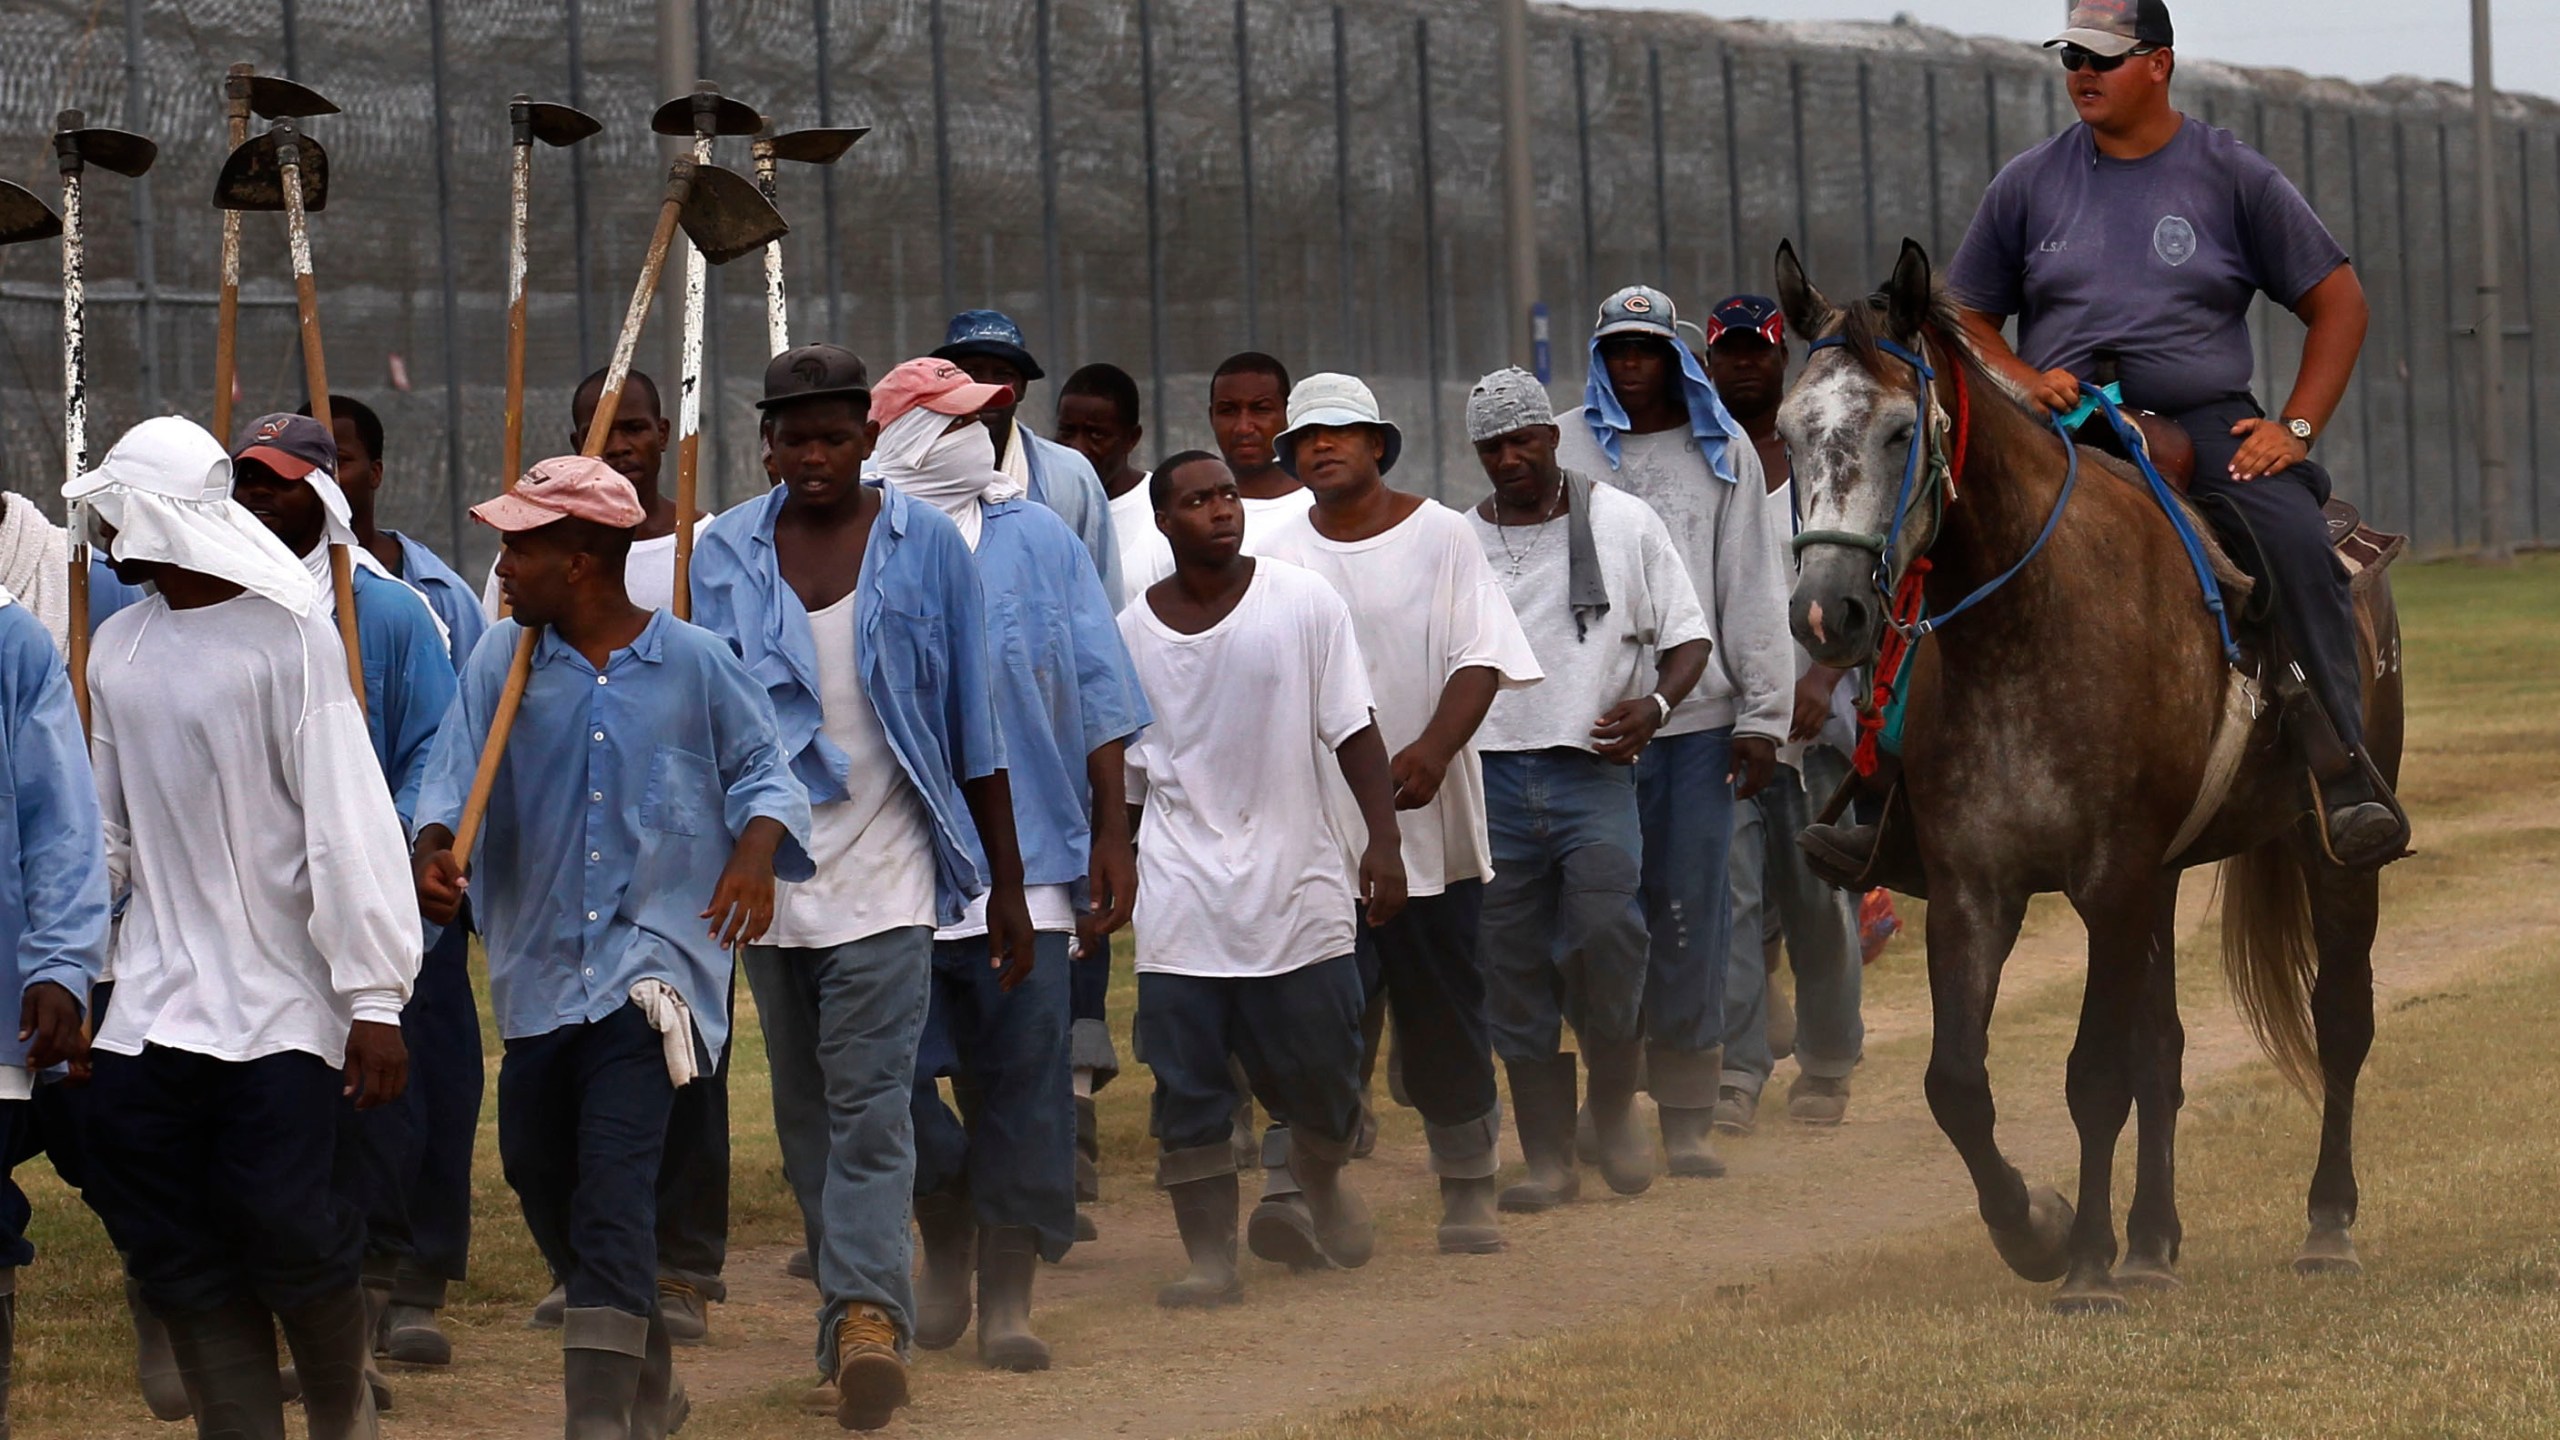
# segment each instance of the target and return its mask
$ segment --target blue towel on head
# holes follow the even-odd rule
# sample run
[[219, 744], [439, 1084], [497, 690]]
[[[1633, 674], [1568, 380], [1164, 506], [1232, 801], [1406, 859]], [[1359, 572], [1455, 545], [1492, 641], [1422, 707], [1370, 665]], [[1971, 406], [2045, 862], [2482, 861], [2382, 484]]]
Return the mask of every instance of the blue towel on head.
[[[1694, 435], [1714, 474], [1730, 485], [1738, 478], [1728, 458], [1729, 445], [1748, 442], [1747, 435], [1727, 410], [1696, 359], [1686, 346], [1673, 344], [1681, 369], [1683, 392]], [[1584, 418], [1601, 450], [1615, 467], [1621, 460], [1619, 437], [1631, 425], [1611, 386], [1599, 352], [1600, 338], [1591, 339], [1586, 377]]]

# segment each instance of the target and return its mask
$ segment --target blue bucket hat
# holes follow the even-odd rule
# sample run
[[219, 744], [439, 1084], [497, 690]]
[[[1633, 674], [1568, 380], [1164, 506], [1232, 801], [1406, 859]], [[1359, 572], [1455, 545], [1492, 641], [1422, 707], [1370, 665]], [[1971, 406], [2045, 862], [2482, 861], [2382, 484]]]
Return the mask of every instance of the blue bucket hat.
[[932, 358], [955, 361], [972, 356], [996, 357], [1015, 367], [1027, 382], [1043, 379], [1045, 373], [1027, 350], [1020, 327], [1008, 315], [994, 309], [972, 309], [953, 316], [947, 327], [944, 345], [932, 352]]

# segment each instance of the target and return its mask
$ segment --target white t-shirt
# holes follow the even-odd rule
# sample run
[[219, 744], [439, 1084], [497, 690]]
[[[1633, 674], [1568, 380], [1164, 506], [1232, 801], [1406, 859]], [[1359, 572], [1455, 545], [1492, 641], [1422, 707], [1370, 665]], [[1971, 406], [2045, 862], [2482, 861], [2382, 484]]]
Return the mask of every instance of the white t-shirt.
[[1133, 598], [1147, 585], [1171, 572], [1173, 564], [1168, 543], [1155, 525], [1149, 473], [1128, 491], [1109, 500], [1109, 513], [1120, 556], [1124, 591]]
[[[646, 610], [671, 610], [674, 592], [675, 535], [671, 535], [633, 541], [625, 565], [625, 589], [632, 603]], [[498, 585], [494, 561], [482, 591], [483, 611], [493, 620], [500, 618]], [[698, 516], [695, 529], [698, 542], [700, 532], [716, 516], [706, 513]]]
[[1127, 748], [1129, 798], [1145, 807], [1137, 850], [1136, 969], [1217, 978], [1277, 975], [1353, 952], [1356, 938], [1356, 853], [1365, 842], [1365, 827], [1342, 830], [1324, 798], [1326, 782], [1340, 783], [1334, 749], [1371, 723], [1371, 694], [1347, 606], [1324, 581], [1293, 565], [1264, 558], [1234, 611], [1204, 633], [1184, 634], [1164, 624], [1142, 594], [1119, 617], [1120, 629], [1156, 718]]
[[775, 919], [762, 944], [813, 949], [836, 946], [898, 928], [934, 924], [937, 869], [928, 813], [888, 740], [877, 713], [860, 686], [856, 634], [857, 594], [849, 593], [834, 604], [808, 613], [817, 662], [822, 734], [850, 759], [846, 799], [813, 806], [809, 850], [817, 875], [803, 883], [777, 881]]
[[1596, 748], [1590, 731], [1602, 713], [1619, 702], [1649, 693], [1655, 686], [1660, 651], [1708, 636], [1705, 620], [1684, 565], [1661, 519], [1643, 502], [1601, 483], [1591, 487], [1591, 526], [1609, 609], [1580, 631], [1568, 601], [1570, 516], [1531, 526], [1496, 526], [1471, 509], [1467, 518], [1547, 677], [1535, 686], [1498, 693], [1475, 740], [1482, 751], [1527, 751], [1553, 747]]
[[325, 608], [298, 617], [267, 599], [249, 593], [215, 605], [176, 611], [156, 594], [109, 618], [90, 657], [93, 765], [101, 804], [111, 888], [131, 896], [113, 942], [117, 994], [95, 1045], [128, 1056], [154, 1043], [239, 1062], [299, 1050], [341, 1066], [352, 1021], [398, 1022], [423, 954], [423, 936], [404, 835], [357, 703], [343, 680], [345, 658]]
[[[1506, 688], [1536, 683], [1544, 673], [1465, 517], [1426, 499], [1413, 514], [1379, 535], [1350, 543], [1325, 539], [1304, 512], [1269, 536], [1262, 553], [1315, 570], [1348, 604], [1375, 701], [1381, 735], [1391, 756], [1418, 739], [1436, 710], [1446, 682], [1462, 668], [1493, 667]], [[1399, 813], [1410, 896], [1440, 895], [1449, 883], [1492, 875], [1481, 767], [1473, 740], [1457, 754], [1431, 804]], [[1356, 834], [1358, 811], [1338, 773], [1327, 785], [1339, 827]]]
[[[1169, 544], [1154, 526], [1151, 505], [1142, 505], [1135, 524], [1142, 526], [1152, 547], [1133, 551], [1128, 542], [1129, 531], [1115, 507], [1114, 522], [1122, 539], [1124, 591], [1131, 601], [1141, 598], [1147, 588], [1172, 574], [1174, 564]], [[1243, 497], [1244, 523], [1242, 553], [1253, 556], [1267, 553], [1263, 547], [1269, 537], [1312, 507], [1313, 492], [1302, 486], [1284, 495], [1272, 498]]]

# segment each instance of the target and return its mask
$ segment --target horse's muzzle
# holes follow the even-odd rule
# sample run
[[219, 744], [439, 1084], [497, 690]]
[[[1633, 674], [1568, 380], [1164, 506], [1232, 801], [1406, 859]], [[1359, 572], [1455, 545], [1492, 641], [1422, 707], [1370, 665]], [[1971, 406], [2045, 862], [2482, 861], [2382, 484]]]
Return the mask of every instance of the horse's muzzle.
[[1873, 584], [1873, 557], [1862, 552], [1834, 547], [1808, 547], [1790, 603], [1789, 617], [1793, 634], [1817, 663], [1837, 668], [1850, 668], [1872, 658], [1880, 640], [1882, 613]]

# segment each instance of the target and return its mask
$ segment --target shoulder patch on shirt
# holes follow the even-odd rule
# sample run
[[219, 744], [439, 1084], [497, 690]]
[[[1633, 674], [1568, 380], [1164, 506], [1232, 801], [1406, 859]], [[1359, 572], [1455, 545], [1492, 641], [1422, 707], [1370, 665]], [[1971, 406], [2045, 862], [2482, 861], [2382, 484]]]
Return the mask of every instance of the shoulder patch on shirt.
[[2198, 246], [2198, 237], [2192, 224], [2180, 215], [2163, 215], [2156, 224], [2152, 238], [2152, 246], [2159, 258], [2172, 267], [2182, 266], [2195, 256]]

